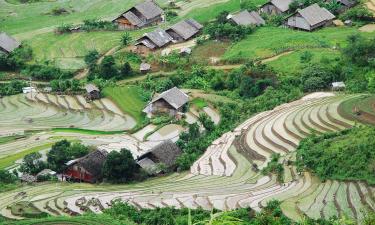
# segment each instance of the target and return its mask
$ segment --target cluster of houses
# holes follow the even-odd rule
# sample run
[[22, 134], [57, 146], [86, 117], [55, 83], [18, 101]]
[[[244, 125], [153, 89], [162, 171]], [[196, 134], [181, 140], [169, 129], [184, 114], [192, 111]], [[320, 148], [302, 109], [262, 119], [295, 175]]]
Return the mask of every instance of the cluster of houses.
[[0, 53], [8, 55], [9, 54], [19, 47], [22, 44], [19, 42], [15, 39], [7, 34], [3, 32], [0, 32]]
[[[85, 182], [94, 183], [102, 181], [102, 169], [106, 160], [108, 153], [106, 150], [96, 150], [83, 157], [76, 159], [70, 161], [66, 163], [67, 169], [63, 172], [62, 176], [62, 180], [67, 180]], [[137, 158], [135, 160], [138, 166], [148, 172], [149, 174], [154, 175], [159, 174], [165, 172], [164, 169], [174, 169], [176, 160], [182, 153], [181, 149], [172, 141], [168, 140], [161, 143], [143, 154]], [[162, 164], [164, 166], [159, 166]]]

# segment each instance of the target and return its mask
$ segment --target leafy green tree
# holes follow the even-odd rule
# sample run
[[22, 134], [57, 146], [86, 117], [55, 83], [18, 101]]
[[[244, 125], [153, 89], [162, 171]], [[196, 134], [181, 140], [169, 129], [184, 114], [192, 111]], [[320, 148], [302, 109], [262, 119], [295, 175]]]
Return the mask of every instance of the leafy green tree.
[[0, 184], [11, 184], [16, 182], [17, 181], [17, 177], [13, 174], [6, 170], [0, 170]]
[[96, 63], [99, 58], [99, 53], [98, 51], [94, 49], [95, 50], [91, 50], [84, 56], [84, 60], [86, 64], [87, 65], [91, 68], [92, 66], [96, 64]]
[[89, 152], [89, 148], [79, 143], [75, 143], [71, 144], [70, 142], [66, 140], [62, 140], [62, 141], [57, 142], [53, 145], [51, 149], [47, 154], [47, 161], [50, 168], [58, 172], [62, 172], [66, 167], [65, 163], [71, 160], [87, 155]]
[[108, 79], [115, 78], [118, 76], [118, 72], [116, 67], [115, 64], [115, 60], [113, 56], [105, 56], [102, 61], [100, 65], [100, 76], [105, 79]]
[[321, 77], [308, 77], [304, 82], [303, 87], [304, 91], [311, 92], [320, 90], [324, 89], [327, 85], [323, 80]]
[[34, 175], [46, 168], [46, 164], [42, 161], [42, 155], [38, 152], [34, 152], [36, 153], [31, 153], [25, 156], [23, 160], [19, 170], [24, 173], [32, 174]]
[[134, 159], [131, 152], [126, 149], [121, 149], [121, 152], [114, 151], [110, 152], [107, 156], [107, 158], [103, 166], [102, 174], [104, 178], [111, 182], [118, 183], [124, 183], [132, 181], [135, 177], [135, 175], [139, 172], [139, 168]]
[[209, 116], [205, 113], [200, 113], [198, 118], [199, 122], [201, 122], [204, 128], [208, 131], [209, 131], [209, 132], [214, 130], [215, 129], [215, 125], [214, 123]]
[[121, 36], [121, 43], [123, 46], [127, 46], [131, 43], [132, 39], [133, 38], [129, 35], [131, 34], [127, 32], [125, 33]]
[[133, 73], [133, 71], [129, 63], [130, 62], [126, 62], [122, 65], [121, 70], [121, 75], [123, 78], [126, 77], [131, 76]]

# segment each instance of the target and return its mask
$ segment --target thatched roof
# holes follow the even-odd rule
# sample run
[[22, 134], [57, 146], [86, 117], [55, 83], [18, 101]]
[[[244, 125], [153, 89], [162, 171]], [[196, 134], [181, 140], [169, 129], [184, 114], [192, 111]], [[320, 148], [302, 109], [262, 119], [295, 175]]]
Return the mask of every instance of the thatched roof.
[[255, 11], [249, 12], [246, 10], [245, 10], [231, 16], [230, 17], [231, 20], [238, 25], [246, 26], [253, 25], [261, 25], [265, 24], [265, 22], [261, 16], [256, 12]]
[[101, 176], [102, 167], [106, 159], [108, 154], [107, 151], [103, 150], [96, 150], [81, 158], [77, 159], [73, 162], [68, 165], [73, 165], [75, 164], [81, 167], [82, 167], [92, 175], [95, 177], [97, 177]]
[[289, 10], [289, 8], [290, 4], [295, 0], [272, 0], [268, 2], [261, 6], [263, 6], [268, 4], [272, 4], [273, 5], [282, 12], [285, 12]]
[[193, 19], [186, 19], [175, 24], [166, 31], [173, 31], [176, 33], [185, 40], [186, 40], [192, 37], [198, 33], [203, 27], [202, 25]]
[[150, 104], [151, 104], [162, 99], [166, 101], [169, 104], [175, 109], [178, 109], [184, 105], [189, 101], [189, 96], [176, 87], [173, 88], [168, 90], [162, 93], [154, 99], [152, 101]]
[[151, 149], [151, 150], [140, 157], [139, 156], [138, 165], [140, 162], [140, 166], [154, 166], [153, 163], [155, 164], [162, 163], [166, 165], [167, 167], [171, 167], [175, 165], [176, 160], [182, 153], [181, 149], [173, 142], [170, 140], [166, 141], [165, 141]]
[[152, 19], [163, 14], [163, 11], [155, 2], [151, 1], [145, 1], [134, 6], [134, 8], [138, 11], [145, 17], [148, 19]]
[[4, 51], [8, 53], [10, 53], [20, 46], [20, 43], [12, 37], [3, 32], [0, 32], [0, 50], [2, 49]]
[[313, 5], [307, 7], [301, 10], [298, 10], [298, 13], [308, 22], [310, 26], [313, 26], [317, 24], [322, 22], [331, 20], [335, 18], [335, 16], [330, 12], [326, 9], [321, 7], [317, 4], [313, 4]]
[[99, 92], [99, 88], [97, 87], [93, 84], [87, 84], [85, 87], [85, 88], [87, 92], [87, 93], [91, 93], [91, 92], [95, 91]]
[[37, 181], [37, 178], [36, 177], [29, 174], [23, 174], [20, 178], [21, 181], [29, 183], [32, 183]]
[[153, 49], [157, 47], [162, 47], [171, 42], [173, 39], [170, 35], [163, 30], [159, 28], [157, 28], [157, 29], [151, 32], [144, 34], [142, 38], [138, 39], [136, 45], [143, 44], [147, 47]]

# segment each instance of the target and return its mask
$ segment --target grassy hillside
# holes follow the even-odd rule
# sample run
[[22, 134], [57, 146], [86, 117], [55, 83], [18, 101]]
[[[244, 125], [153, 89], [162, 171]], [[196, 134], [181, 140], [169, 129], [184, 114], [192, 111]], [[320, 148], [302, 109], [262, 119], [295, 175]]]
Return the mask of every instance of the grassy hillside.
[[[344, 45], [346, 38], [352, 34], [358, 33], [358, 29], [354, 28], [340, 27], [342, 28], [332, 27], [323, 29], [313, 32], [307, 32], [275, 27], [263, 27], [258, 29], [252, 34], [245, 39], [234, 44], [227, 50], [223, 57], [226, 60], [230, 60], [264, 58], [272, 56], [284, 51], [289, 50], [305, 48], [313, 48], [318, 47], [331, 48], [338, 44], [340, 45]], [[369, 36], [373, 35], [373, 33], [367, 33], [363, 35]]]
[[105, 88], [103, 92], [105, 96], [109, 98], [115, 102], [120, 108], [123, 112], [128, 114], [132, 116], [136, 120], [138, 124], [142, 122], [144, 118], [142, 111], [144, 108], [146, 104], [142, 97], [142, 91], [139, 87], [135, 86], [120, 86], [116, 87], [109, 87]]

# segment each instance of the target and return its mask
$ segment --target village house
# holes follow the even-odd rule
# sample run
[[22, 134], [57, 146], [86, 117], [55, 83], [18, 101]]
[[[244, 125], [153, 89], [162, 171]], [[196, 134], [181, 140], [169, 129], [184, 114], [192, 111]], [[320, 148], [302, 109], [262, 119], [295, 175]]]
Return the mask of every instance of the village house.
[[83, 157], [76, 159], [70, 161], [66, 163], [67, 169], [64, 171], [63, 176], [66, 179], [71, 180], [82, 181], [92, 183], [96, 183], [102, 179], [102, 168], [107, 157], [108, 153], [104, 150], [96, 150]]
[[85, 86], [86, 92], [86, 98], [91, 101], [97, 99], [101, 98], [100, 97], [100, 91], [98, 87], [97, 87], [93, 84], [88, 84]]
[[139, 54], [147, 54], [151, 51], [158, 49], [167, 45], [171, 42], [172, 42], [173, 38], [165, 31], [159, 28], [157, 28], [157, 29], [151, 32], [144, 34], [141, 38], [136, 41], [135, 47], [135, 52]]
[[264, 19], [256, 12], [254, 11], [250, 12], [246, 10], [242, 11], [233, 15], [228, 15], [227, 19], [234, 23], [234, 24], [244, 26], [250, 26], [252, 25], [257, 26], [264, 25], [265, 23]]
[[197, 35], [201, 30], [204, 27], [194, 19], [186, 19], [184, 20], [179, 22], [175, 24], [166, 30], [167, 33], [173, 38], [173, 42], [179, 42], [186, 41]]
[[273, 15], [280, 14], [288, 12], [290, 4], [295, 0], [272, 0], [266, 3], [261, 6], [259, 12], [261, 13], [265, 13], [269, 15]]
[[148, 63], [143, 63], [145, 62], [141, 63], [140, 68], [140, 72], [143, 74], [148, 73], [151, 69], [151, 65]]
[[188, 103], [189, 99], [189, 96], [180, 90], [176, 87], [173, 88], [168, 90], [162, 93], [153, 99], [146, 107], [143, 111], [144, 112], [150, 117], [155, 114], [162, 113], [163, 113], [167, 114], [171, 116], [178, 117], [184, 110], [184, 106]]
[[[340, 13], [341, 13], [354, 6], [357, 4], [356, 0], [337, 0], [335, 1], [341, 5], [341, 6], [339, 10], [337, 11]], [[333, 0], [329, 0], [331, 1]]]
[[174, 168], [176, 160], [182, 153], [181, 149], [173, 142], [171, 140], [167, 140], [156, 146], [146, 153], [141, 156], [137, 160], [137, 164], [148, 172], [152, 174], [157, 174], [162, 172], [166, 172], [162, 168], [169, 170]]
[[321, 7], [317, 4], [313, 4], [313, 5], [307, 7], [303, 9], [299, 10], [287, 18], [285, 24], [287, 27], [304, 30], [308, 31], [312, 31], [318, 28], [328, 26], [332, 24], [335, 17], [333, 14], [326, 9]]
[[12, 37], [3, 32], [0, 32], [0, 53], [6, 54], [10, 54], [12, 52], [21, 45], [19, 42]]
[[137, 29], [149, 26], [158, 24], [164, 21], [164, 11], [153, 1], [149, 0], [144, 2], [143, 2], [136, 5], [120, 15], [115, 19], [114, 18], [113, 23], [117, 24], [119, 29], [123, 30], [130, 29]]

